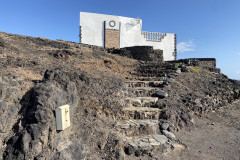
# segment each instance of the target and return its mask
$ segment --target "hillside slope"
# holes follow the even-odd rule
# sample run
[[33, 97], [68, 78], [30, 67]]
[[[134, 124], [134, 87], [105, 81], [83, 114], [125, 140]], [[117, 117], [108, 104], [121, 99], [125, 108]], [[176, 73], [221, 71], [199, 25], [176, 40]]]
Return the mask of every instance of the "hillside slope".
[[[240, 143], [239, 109], [240, 87], [239, 82], [228, 79], [224, 74], [217, 74], [201, 68], [190, 66], [183, 72], [179, 71], [178, 65], [159, 62], [141, 61], [115, 54], [116, 51], [109, 50], [99, 47], [80, 44], [64, 41], [54, 41], [40, 37], [36, 38], [0, 32], [0, 141], [0, 159], [141, 159], [193, 159], [197, 157], [201, 159], [237, 159], [240, 155], [239, 149]], [[55, 108], [66, 104], [70, 105], [71, 126], [63, 131], [56, 131]], [[159, 75], [167, 73], [167, 80], [162, 79]], [[206, 145], [199, 145], [202, 139], [206, 139]], [[204, 146], [211, 147], [213, 152], [208, 151]], [[213, 144], [218, 147], [208, 146], [209, 143]], [[141, 69], [146, 67], [147, 74]], [[230, 130], [229, 135], [224, 134]]]

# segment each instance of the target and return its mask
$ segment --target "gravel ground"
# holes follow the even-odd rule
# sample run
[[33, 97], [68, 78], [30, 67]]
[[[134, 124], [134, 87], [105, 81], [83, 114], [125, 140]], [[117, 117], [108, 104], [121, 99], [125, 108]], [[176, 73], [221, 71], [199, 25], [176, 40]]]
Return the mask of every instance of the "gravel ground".
[[222, 109], [215, 112], [208, 113], [208, 114], [202, 117], [195, 117], [195, 123], [194, 127], [190, 128], [186, 128], [175, 133], [176, 135], [183, 143], [187, 145], [187, 149], [181, 153], [177, 152], [169, 154], [166, 159], [181, 159], [188, 160], [186, 159], [192, 160], [196, 159], [201, 160], [214, 160], [218, 159], [223, 160], [221, 159], [228, 160], [239, 160], [240, 158], [240, 101], [237, 101], [232, 104], [224, 107]]

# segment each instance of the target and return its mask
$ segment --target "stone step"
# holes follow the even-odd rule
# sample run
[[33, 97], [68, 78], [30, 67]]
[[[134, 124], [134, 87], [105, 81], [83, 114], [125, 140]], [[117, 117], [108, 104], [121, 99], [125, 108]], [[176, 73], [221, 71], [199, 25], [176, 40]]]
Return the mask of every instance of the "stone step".
[[148, 97], [146, 96], [150, 97], [155, 95], [157, 91], [158, 89], [159, 91], [159, 87], [137, 87], [133, 88], [129, 88], [128, 90], [128, 94], [127, 95], [135, 97]]
[[138, 79], [140, 81], [163, 81], [162, 77], [147, 77], [137, 76], [139, 77], [135, 77], [135, 79]]
[[[165, 72], [156, 73], [146, 72], [147, 73], [142, 73], [137, 75], [137, 76], [142, 77], [147, 77], [153, 79], [151, 78], [161, 77], [162, 77], [162, 76]], [[165, 73], [168, 74], [172, 72], [170, 72]]]
[[160, 113], [161, 113], [161, 109], [156, 108], [144, 107], [124, 107], [122, 110], [122, 115], [119, 115], [119, 118], [123, 120], [136, 119], [157, 119], [158, 121], [159, 117]]
[[125, 83], [128, 85], [126, 86], [134, 88], [137, 87], [158, 87], [162, 85], [163, 83], [163, 81], [129, 81]]
[[143, 67], [140, 71], [139, 69], [137, 73], [141, 75], [148, 74], [150, 73], [151, 74], [157, 75], [165, 73], [171, 73], [176, 71], [176, 69], [155, 69], [150, 67], [148, 68], [144, 68], [143, 70]]
[[148, 154], [148, 151], [150, 151], [157, 147], [166, 143], [167, 141], [168, 143], [168, 139], [166, 136], [158, 134], [154, 134], [150, 135], [142, 136], [135, 137], [128, 137], [124, 139], [123, 140], [125, 145], [124, 150], [127, 155], [137, 155], [142, 156], [140, 155]]
[[118, 131], [125, 136], [135, 136], [144, 135], [155, 134], [159, 133], [159, 121], [157, 120], [145, 119], [147, 120], [126, 120], [118, 121], [116, 125], [115, 125]]
[[128, 106], [132, 107], [130, 106], [137, 107], [150, 107], [154, 105], [158, 100], [158, 97], [130, 97], [126, 98], [126, 101], [128, 105]]
[[162, 70], [155, 70], [147, 69], [149, 70], [140, 71], [139, 70], [137, 74], [133, 74], [133, 75], [141, 77], [160, 77], [164, 74], [168, 74], [167, 75], [175, 72], [177, 70], [164, 70], [166, 69]]

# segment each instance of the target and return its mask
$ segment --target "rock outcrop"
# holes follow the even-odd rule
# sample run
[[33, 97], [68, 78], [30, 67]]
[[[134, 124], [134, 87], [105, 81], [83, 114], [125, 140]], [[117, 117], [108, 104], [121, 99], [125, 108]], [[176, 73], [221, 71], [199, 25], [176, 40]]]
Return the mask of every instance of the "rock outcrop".
[[[238, 81], [230, 80], [224, 75], [196, 65], [184, 65], [177, 62], [162, 62], [162, 51], [155, 51], [150, 47], [131, 47], [118, 50], [114, 49], [105, 50], [104, 48], [63, 41], [54, 41], [47, 39], [14, 35], [1, 32], [0, 37], [0, 139], [0, 159], [106, 159], [156, 159], [174, 152], [176, 148], [180, 150], [188, 148], [177, 136], [176, 132], [189, 126], [194, 126], [194, 117], [203, 115], [212, 111], [216, 111], [240, 98], [240, 85]], [[55, 109], [66, 104], [70, 105], [70, 116], [71, 126], [62, 131], [56, 130], [56, 120]], [[144, 55], [142, 60], [137, 53], [142, 50], [140, 55]], [[158, 60], [154, 61], [154, 53]]]

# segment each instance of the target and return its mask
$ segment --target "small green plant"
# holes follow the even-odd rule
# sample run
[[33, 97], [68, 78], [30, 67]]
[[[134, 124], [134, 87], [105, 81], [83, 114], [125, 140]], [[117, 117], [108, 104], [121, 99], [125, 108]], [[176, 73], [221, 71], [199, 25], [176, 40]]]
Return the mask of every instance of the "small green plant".
[[211, 73], [209, 70], [205, 69], [204, 68], [204, 72], [209, 73]]
[[181, 64], [182, 66], [182, 62], [178, 62], [180, 63], [175, 63], [175, 68], [178, 68]]
[[198, 67], [193, 67], [194, 70], [192, 70], [196, 73], [200, 73], [201, 69]]

